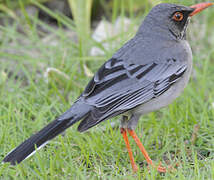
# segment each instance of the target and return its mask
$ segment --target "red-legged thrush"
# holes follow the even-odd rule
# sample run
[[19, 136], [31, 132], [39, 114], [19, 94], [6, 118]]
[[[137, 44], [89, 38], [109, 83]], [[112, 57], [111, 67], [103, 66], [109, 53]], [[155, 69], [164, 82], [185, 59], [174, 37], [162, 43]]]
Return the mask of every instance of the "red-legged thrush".
[[155, 166], [134, 131], [141, 115], [154, 111], [166, 106], [179, 96], [189, 81], [192, 67], [192, 51], [186, 39], [186, 31], [188, 23], [191, 17], [214, 3], [201, 3], [189, 7], [180, 5], [163, 3], [154, 7], [145, 18], [135, 36], [124, 45], [107, 61], [102, 65], [88, 84], [84, 91], [71, 107], [70, 109], [21, 144], [7, 155], [2, 162], [9, 162], [13, 165], [21, 162], [43, 146], [50, 140], [60, 134], [75, 123], [81, 120], [77, 130], [83, 132], [105, 120], [118, 115], [122, 115], [121, 122], [121, 131], [127, 147], [133, 171], [137, 171], [137, 166], [134, 161], [127, 135], [128, 132], [133, 138], [139, 147], [147, 161], [147, 163], [156, 168], [160, 172], [166, 172], [167, 169], [161, 166]]

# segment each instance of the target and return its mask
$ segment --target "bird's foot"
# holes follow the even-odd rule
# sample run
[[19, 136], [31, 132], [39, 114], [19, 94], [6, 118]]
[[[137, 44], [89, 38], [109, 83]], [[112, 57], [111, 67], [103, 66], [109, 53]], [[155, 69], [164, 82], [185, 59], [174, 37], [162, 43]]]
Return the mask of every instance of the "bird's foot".
[[162, 165], [161, 161], [158, 166], [151, 165], [154, 167], [154, 168], [158, 170], [158, 172], [163, 173], [169, 172], [173, 172], [177, 170], [171, 165], [170, 165], [167, 167], [162, 166]]
[[159, 172], [162, 173], [166, 173], [167, 172], [167, 168], [162, 166], [162, 165], [161, 161], [158, 166], [157, 166], [153, 164], [149, 164], [147, 167], [150, 171], [150, 168], [151, 166]]
[[157, 168], [158, 172], [165, 173], [167, 172], [167, 168], [162, 166], [161, 162], [160, 162]]
[[133, 164], [132, 167], [133, 173], [137, 173], [138, 171], [139, 170], [137, 165], [135, 164]]

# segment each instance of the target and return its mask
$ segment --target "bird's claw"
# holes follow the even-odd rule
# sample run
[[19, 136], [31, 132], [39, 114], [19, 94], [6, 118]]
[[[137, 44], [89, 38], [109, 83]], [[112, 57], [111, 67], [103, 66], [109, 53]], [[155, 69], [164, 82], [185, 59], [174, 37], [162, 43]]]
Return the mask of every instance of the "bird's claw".
[[139, 170], [137, 165], [135, 165], [131, 168], [133, 168], [133, 173], [137, 173], [138, 171]]
[[[152, 164], [152, 167], [158, 171], [158, 172], [163, 173], [176, 171], [176, 169], [171, 165], [170, 164], [167, 168], [162, 166], [162, 165], [161, 161], [158, 166], [156, 166]], [[149, 166], [148, 167], [149, 169]]]
[[157, 168], [158, 172], [166, 173], [167, 169], [161, 165], [161, 162], [160, 162]]
[[158, 171], [163, 173], [176, 171], [176, 169], [171, 165], [170, 164], [167, 168], [162, 166], [161, 162], [160, 162], [157, 168]]

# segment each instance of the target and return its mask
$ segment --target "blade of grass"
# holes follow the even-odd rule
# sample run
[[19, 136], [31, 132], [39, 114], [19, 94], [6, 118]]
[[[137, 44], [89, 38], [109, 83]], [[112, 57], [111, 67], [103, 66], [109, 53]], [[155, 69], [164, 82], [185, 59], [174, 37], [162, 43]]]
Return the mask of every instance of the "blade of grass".
[[[79, 1], [73, 0], [68, 0], [74, 20], [75, 23], [78, 36], [79, 52], [79, 56], [81, 57], [87, 55], [90, 47], [89, 44], [89, 39], [91, 23], [91, 14], [92, 0], [86, 0], [88, 1], [82, 0], [77, 0]], [[84, 70], [83, 61], [80, 61], [81, 69], [82, 72], [84, 72]]]

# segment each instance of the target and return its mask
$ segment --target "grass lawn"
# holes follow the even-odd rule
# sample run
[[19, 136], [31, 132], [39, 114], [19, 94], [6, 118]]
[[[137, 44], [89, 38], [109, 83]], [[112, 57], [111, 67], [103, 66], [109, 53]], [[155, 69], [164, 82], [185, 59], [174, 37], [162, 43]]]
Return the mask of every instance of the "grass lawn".
[[[0, 164], [0, 179], [125, 179], [214, 179], [214, 58], [214, 10], [212, 7], [193, 18], [188, 29], [188, 39], [193, 50], [194, 66], [192, 77], [188, 86], [180, 97], [169, 107], [142, 117], [136, 130], [145, 147], [156, 164], [162, 161], [163, 166], [179, 164], [175, 171], [170, 173], [162, 174], [153, 169], [148, 169], [144, 158], [132, 139], [130, 139], [136, 162], [141, 170], [137, 174], [133, 174], [126, 149], [119, 128], [119, 117], [106, 121], [84, 133], [80, 133], [76, 130], [78, 123], [66, 131], [65, 135], [61, 135], [54, 139], [43, 149], [19, 165], [13, 167], [8, 164]], [[89, 10], [85, 9], [84, 23], [77, 23], [77, 17], [73, 21], [61, 15], [48, 10], [40, 4], [33, 2], [37, 7], [42, 8], [52, 16], [56, 17], [58, 21], [58, 28], [48, 25], [37, 18], [27, 15], [23, 6], [21, 11], [24, 16], [16, 17], [12, 24], [6, 20], [5, 26], [0, 26], [0, 161], [12, 149], [18, 145], [32, 134], [36, 132], [70, 107], [83, 90], [90, 78], [90, 72], [94, 72], [120, 47], [136, 33], [134, 26], [138, 26], [151, 6], [134, 14], [131, 9], [126, 13], [125, 3], [112, 3], [112, 22], [117, 15], [128, 16], [131, 20], [131, 24], [128, 30], [108, 39], [109, 43], [115, 45], [109, 50], [105, 50], [104, 56], [90, 56], [88, 52], [92, 46], [102, 47], [102, 43], [95, 43], [88, 34], [90, 25]], [[49, 67], [57, 69], [58, 73], [49, 74], [48, 79], [45, 75]], [[129, 1], [130, 7], [135, 8], [135, 1]], [[179, 2], [184, 5], [184, 1], [164, 1], [168, 2]], [[77, 43], [75, 36], [81, 37]], [[148, 0], [144, 0], [141, 4], [148, 3]], [[49, 33], [39, 30], [38, 27], [44, 30]], [[194, 0], [187, 4], [194, 4]], [[5, 14], [0, 14], [3, 19]], [[115, 122], [114, 127], [110, 122]], [[77, 7], [73, 3], [72, 8]]]

